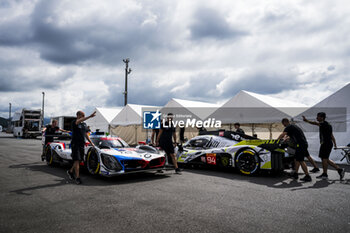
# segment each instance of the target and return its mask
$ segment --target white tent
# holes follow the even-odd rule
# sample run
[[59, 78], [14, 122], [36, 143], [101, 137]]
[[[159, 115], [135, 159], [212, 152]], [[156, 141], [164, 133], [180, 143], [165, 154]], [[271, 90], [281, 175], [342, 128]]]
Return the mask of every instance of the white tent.
[[[350, 143], [350, 83], [345, 86], [339, 90], [323, 100], [318, 103], [309, 109], [302, 113], [294, 119], [297, 123], [304, 131], [308, 141], [309, 145], [309, 151], [312, 157], [317, 160], [320, 161], [318, 157], [319, 148], [320, 144], [319, 139], [319, 129], [317, 126], [311, 125], [302, 121], [302, 115], [304, 115], [310, 120], [317, 121], [315, 120], [317, 112], [325, 112], [327, 116], [326, 120], [332, 125], [334, 137], [336, 138], [337, 146], [342, 146], [346, 145]], [[331, 154], [330, 158], [339, 164], [341, 158], [343, 157], [340, 150], [333, 150]], [[343, 163], [347, 162], [343, 159]]]
[[124, 139], [127, 143], [132, 145], [136, 144], [140, 141], [143, 141], [150, 137], [150, 131], [143, 129], [142, 120], [142, 111], [156, 110], [161, 108], [157, 106], [141, 105], [131, 104], [127, 104], [114, 118], [111, 122], [111, 133], [120, 137]]
[[122, 109], [122, 107], [114, 108], [103, 108], [97, 107], [99, 108], [95, 108], [96, 114], [96, 116], [87, 120], [86, 123], [94, 133], [97, 129], [101, 131], [102, 132], [109, 132], [110, 124], [113, 119]]
[[[165, 118], [168, 113], [173, 113], [175, 117], [175, 120], [182, 120], [186, 121], [188, 119], [192, 119], [203, 120], [207, 119], [209, 115], [210, 115], [220, 107], [220, 106], [216, 104], [198, 101], [185, 100], [181, 99], [173, 98], [161, 109], [162, 117]], [[190, 127], [185, 129], [184, 137], [188, 139], [198, 135], [198, 129]], [[180, 134], [177, 134], [178, 139]]]
[[292, 117], [305, 110], [306, 106], [302, 104], [293, 102], [288, 100], [283, 100], [268, 96], [242, 90], [218, 109], [216, 112], [211, 115], [211, 117], [222, 120], [223, 123], [227, 124], [236, 122], [245, 123], [271, 123], [280, 122], [282, 118], [287, 117]]
[[[246, 132], [251, 129], [252, 134], [259, 132], [258, 136], [262, 138], [273, 138], [277, 136], [283, 128], [281, 122], [281, 118], [291, 118], [306, 109], [306, 105], [272, 97], [242, 90], [224, 104], [212, 114], [211, 113], [210, 118], [214, 118], [218, 120], [221, 120], [224, 125], [223, 128], [232, 130], [234, 122], [239, 122], [243, 127]], [[274, 136], [272, 133], [273, 129], [276, 132]]]
[[145, 110], [149, 110], [153, 109], [155, 110], [160, 108], [159, 106], [141, 105], [131, 104], [127, 104], [111, 121], [111, 125], [116, 126], [140, 125], [142, 124], [142, 111]]
[[165, 115], [169, 112], [171, 112], [176, 115], [176, 114], [180, 115], [192, 115], [192, 117], [195, 117], [204, 120], [218, 108], [219, 108], [219, 105], [211, 103], [204, 102], [198, 101], [193, 101], [174, 98], [173, 98], [162, 108], [161, 113]]

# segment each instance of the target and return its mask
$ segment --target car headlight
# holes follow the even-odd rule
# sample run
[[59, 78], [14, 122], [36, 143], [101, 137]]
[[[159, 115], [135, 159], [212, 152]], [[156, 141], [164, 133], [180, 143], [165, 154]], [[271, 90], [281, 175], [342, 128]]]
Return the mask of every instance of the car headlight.
[[102, 162], [105, 166], [107, 169], [114, 170], [122, 170], [122, 167], [114, 156], [109, 155], [105, 154], [102, 153], [101, 156]]

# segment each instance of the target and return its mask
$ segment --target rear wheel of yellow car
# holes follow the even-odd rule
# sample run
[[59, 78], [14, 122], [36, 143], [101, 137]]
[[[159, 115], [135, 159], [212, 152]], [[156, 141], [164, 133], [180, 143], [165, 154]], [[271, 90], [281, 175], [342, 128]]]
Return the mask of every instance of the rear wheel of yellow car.
[[248, 149], [248, 148], [238, 152], [235, 158], [235, 167], [239, 170], [241, 174], [246, 175], [250, 175], [255, 174], [259, 171], [260, 165], [260, 161], [258, 156], [256, 152], [251, 149]]
[[100, 159], [99, 159], [97, 151], [93, 149], [92, 149], [88, 152], [86, 160], [86, 167], [89, 173], [93, 175], [99, 174], [100, 168]]

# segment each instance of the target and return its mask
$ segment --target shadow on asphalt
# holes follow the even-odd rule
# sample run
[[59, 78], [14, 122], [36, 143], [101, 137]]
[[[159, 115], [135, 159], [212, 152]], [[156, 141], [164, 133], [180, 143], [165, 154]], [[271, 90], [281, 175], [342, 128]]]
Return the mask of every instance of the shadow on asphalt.
[[[350, 181], [349, 179], [340, 181], [339, 179], [335, 180], [316, 180], [315, 176], [312, 177], [314, 181], [310, 182], [303, 182], [299, 180], [295, 180], [289, 177], [286, 172], [278, 174], [271, 174], [267, 172], [261, 172], [260, 174], [252, 176], [246, 176], [239, 174], [236, 170], [232, 169], [227, 169], [219, 171], [218, 169], [202, 168], [188, 168], [184, 170], [191, 173], [209, 176], [213, 176], [233, 180], [244, 181], [273, 188], [282, 189], [291, 189], [292, 191], [296, 191], [306, 189], [318, 189], [325, 188], [332, 184], [339, 183], [349, 185]], [[303, 177], [303, 175], [299, 175], [299, 179]]]
[[[81, 172], [82, 186], [107, 186], [128, 184], [132, 183], [149, 182], [162, 179], [169, 178], [171, 174], [163, 173], [147, 172], [128, 174], [113, 177], [91, 176], [87, 171], [83, 170]], [[58, 166], [49, 166], [40, 162], [33, 162], [35, 163], [18, 164], [9, 166], [9, 168], [16, 169], [26, 169], [35, 172], [40, 172], [48, 174], [59, 178], [54, 180], [58, 183], [44, 185], [40, 185], [32, 187], [10, 191], [18, 194], [27, 195], [32, 195], [25, 192], [28, 191], [48, 188], [71, 184], [75, 184], [75, 182], [68, 179], [66, 172], [70, 167], [66, 165]]]
[[[319, 189], [328, 187], [330, 185], [337, 183], [348, 185], [350, 184], [350, 178], [339, 182], [339, 179], [335, 180], [316, 180], [313, 175], [313, 181], [307, 183], [294, 180], [288, 177], [286, 173], [276, 174], [271, 174], [263, 171], [261, 174], [253, 176], [243, 176], [233, 169], [227, 169], [221, 170], [209, 168], [185, 168], [184, 172], [207, 176], [211, 176], [240, 181], [248, 182], [273, 188], [282, 189], [291, 189], [291, 191], [295, 191], [309, 189]], [[150, 182], [162, 179], [168, 178], [172, 175], [169, 173], [164, 173], [162, 174], [151, 172], [128, 174], [112, 177], [91, 176], [86, 170], [82, 170], [81, 175], [83, 182], [81, 185], [86, 186], [108, 186], [128, 184], [133, 183]], [[36, 162], [32, 163], [19, 164], [8, 166], [12, 169], [26, 169], [35, 172], [41, 172], [59, 178], [54, 180], [58, 183], [41, 185], [10, 191], [22, 195], [32, 195], [27, 191], [50, 188], [70, 184], [75, 184], [74, 181], [70, 181], [67, 176], [66, 170], [71, 168], [67, 165], [48, 166], [42, 162]]]

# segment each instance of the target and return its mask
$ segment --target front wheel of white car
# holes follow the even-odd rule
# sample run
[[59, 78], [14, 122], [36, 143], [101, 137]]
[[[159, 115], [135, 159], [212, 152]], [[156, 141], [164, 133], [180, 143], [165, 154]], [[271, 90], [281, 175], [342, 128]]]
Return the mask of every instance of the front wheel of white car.
[[45, 149], [45, 158], [47, 165], [51, 166], [54, 165], [54, 160], [53, 151], [50, 146], [47, 146]]
[[241, 174], [248, 175], [256, 174], [259, 170], [260, 166], [260, 161], [258, 156], [256, 152], [252, 150], [247, 148], [239, 152], [238, 153], [235, 158], [235, 167], [239, 170]]
[[89, 173], [93, 175], [99, 174], [100, 168], [100, 160], [97, 151], [94, 149], [89, 150], [89, 151], [87, 155], [86, 162], [86, 166]]

